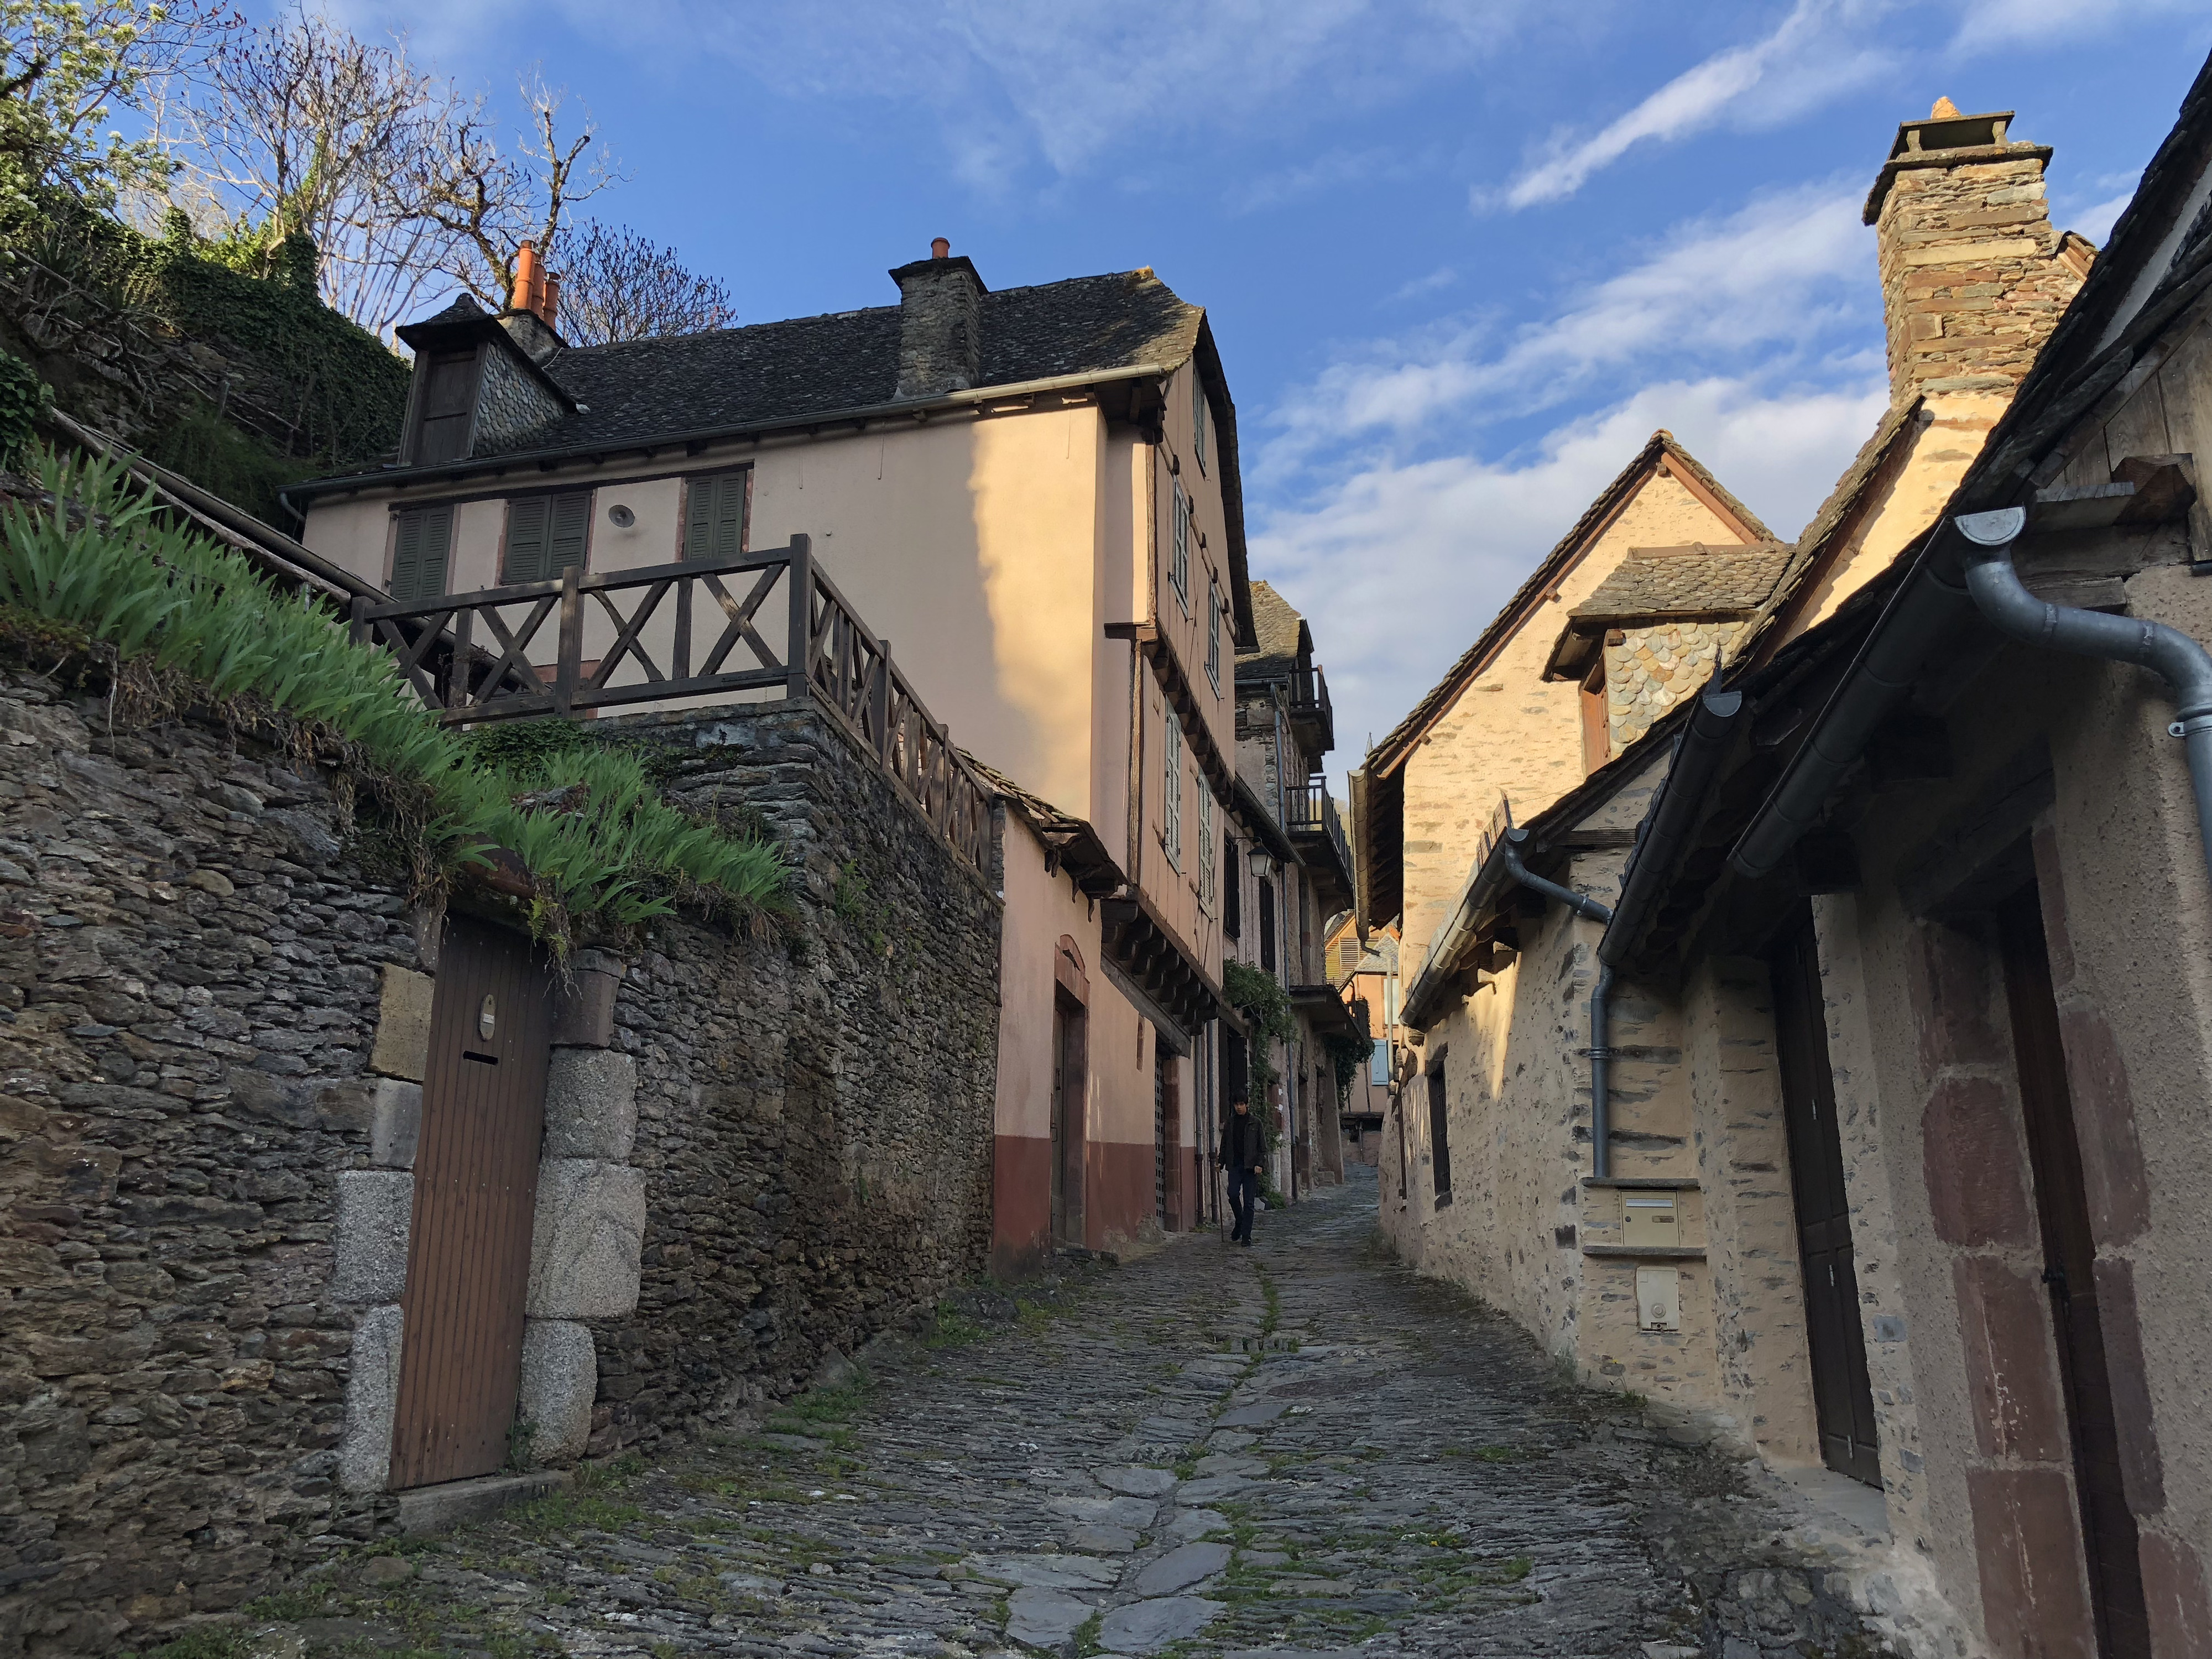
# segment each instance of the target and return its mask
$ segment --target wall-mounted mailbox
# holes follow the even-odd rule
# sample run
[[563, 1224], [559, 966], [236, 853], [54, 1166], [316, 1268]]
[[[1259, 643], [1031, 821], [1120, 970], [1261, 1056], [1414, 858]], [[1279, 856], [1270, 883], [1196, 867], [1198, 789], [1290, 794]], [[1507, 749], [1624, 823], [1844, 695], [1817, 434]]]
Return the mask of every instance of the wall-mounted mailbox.
[[1625, 1198], [1622, 1243], [1632, 1247], [1656, 1247], [1672, 1249], [1681, 1243], [1676, 1200], [1673, 1195], [1643, 1195], [1632, 1194]]
[[1664, 1267], [1638, 1267], [1636, 1273], [1638, 1328], [1649, 1331], [1679, 1331], [1681, 1328], [1680, 1308], [1680, 1275], [1675, 1268]]

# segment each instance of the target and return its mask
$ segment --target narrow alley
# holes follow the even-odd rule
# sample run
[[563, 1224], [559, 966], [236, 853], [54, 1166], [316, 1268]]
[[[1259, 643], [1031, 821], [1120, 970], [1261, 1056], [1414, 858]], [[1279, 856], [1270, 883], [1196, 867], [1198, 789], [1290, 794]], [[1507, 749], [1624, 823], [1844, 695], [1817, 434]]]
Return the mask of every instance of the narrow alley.
[[1358, 1170], [1352, 1183], [1262, 1222], [1251, 1252], [1226, 1249], [1212, 1232], [1179, 1239], [1125, 1267], [1089, 1267], [1038, 1301], [969, 1291], [940, 1310], [929, 1337], [870, 1358], [870, 1376], [790, 1401], [759, 1433], [586, 1472], [577, 1489], [446, 1537], [388, 1543], [325, 1564], [257, 1606], [256, 1653], [653, 1654], [1330, 1653], [1625, 1659], [1855, 1651], [1856, 1626], [1775, 1544], [1779, 1521], [1747, 1494], [1735, 1467], [1648, 1427], [1633, 1401], [1567, 1383], [1511, 1322], [1377, 1254], [1373, 1177]]

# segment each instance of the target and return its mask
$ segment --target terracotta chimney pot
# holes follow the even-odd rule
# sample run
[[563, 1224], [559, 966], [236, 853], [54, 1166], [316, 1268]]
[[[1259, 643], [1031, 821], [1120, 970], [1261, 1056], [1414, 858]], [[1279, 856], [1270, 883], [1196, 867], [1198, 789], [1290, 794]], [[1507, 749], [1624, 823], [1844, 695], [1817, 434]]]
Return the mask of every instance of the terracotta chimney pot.
[[538, 314], [549, 328], [555, 326], [561, 277], [557, 273], [549, 271], [544, 274], [542, 283], [542, 302], [538, 310]]
[[532, 242], [526, 240], [522, 243], [516, 257], [513, 293], [510, 302], [510, 309], [536, 311], [538, 304], [540, 277], [539, 261]]
[[931, 258], [941, 260], [950, 257], [950, 245], [948, 240], [940, 236], [933, 240], [931, 246]]
[[1942, 96], [1937, 99], [1931, 109], [1930, 119], [1957, 118], [1961, 112], [1948, 96]]

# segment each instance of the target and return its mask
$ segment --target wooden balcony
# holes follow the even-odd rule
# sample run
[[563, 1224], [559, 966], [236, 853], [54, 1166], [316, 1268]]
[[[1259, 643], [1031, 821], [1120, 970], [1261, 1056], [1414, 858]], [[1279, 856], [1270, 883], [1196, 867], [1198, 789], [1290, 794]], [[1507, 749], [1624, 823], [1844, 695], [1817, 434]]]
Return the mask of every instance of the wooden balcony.
[[[830, 578], [812, 562], [809, 537], [796, 534], [787, 546], [719, 559], [702, 559], [588, 575], [573, 567], [559, 579], [401, 603], [353, 599], [350, 623], [356, 641], [375, 640], [393, 653], [403, 678], [445, 724], [471, 724], [517, 718], [574, 717], [608, 708], [704, 698], [805, 702], [826, 709], [873, 754], [890, 779], [974, 870], [988, 873], [991, 862], [991, 794], [893, 662], [886, 641], [869, 631]], [[587, 623], [605, 642], [586, 659]]]
[[1321, 889], [1325, 903], [1333, 910], [1350, 905], [1352, 894], [1352, 859], [1347, 838], [1324, 775], [1316, 775], [1302, 785], [1286, 785], [1284, 791], [1284, 828], [1299, 850], [1300, 860]]
[[1292, 672], [1289, 681], [1289, 714], [1309, 757], [1327, 753], [1334, 748], [1333, 710], [1323, 671], [1318, 665]]

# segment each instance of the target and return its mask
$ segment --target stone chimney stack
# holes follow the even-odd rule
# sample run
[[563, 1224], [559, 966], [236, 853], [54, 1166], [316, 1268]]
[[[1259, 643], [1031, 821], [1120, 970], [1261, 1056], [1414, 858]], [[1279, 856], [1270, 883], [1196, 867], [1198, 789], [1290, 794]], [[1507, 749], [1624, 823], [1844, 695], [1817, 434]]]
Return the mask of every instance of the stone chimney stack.
[[2008, 138], [2012, 111], [1962, 116], [1948, 99], [1941, 99], [1926, 120], [1905, 122], [1865, 205], [1864, 222], [1877, 228], [1879, 266], [1885, 306], [1892, 399], [1923, 393], [2008, 394], [2018, 385], [2086, 274], [2094, 252], [2081, 238], [2055, 233], [2049, 219], [2043, 179], [2051, 149]]
[[975, 386], [981, 375], [981, 301], [987, 290], [969, 258], [951, 257], [945, 238], [933, 240], [931, 257], [890, 270], [902, 292], [896, 398], [901, 401], [931, 398]]

